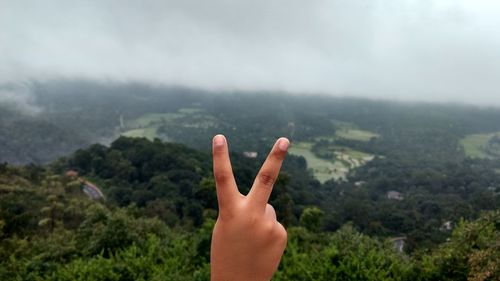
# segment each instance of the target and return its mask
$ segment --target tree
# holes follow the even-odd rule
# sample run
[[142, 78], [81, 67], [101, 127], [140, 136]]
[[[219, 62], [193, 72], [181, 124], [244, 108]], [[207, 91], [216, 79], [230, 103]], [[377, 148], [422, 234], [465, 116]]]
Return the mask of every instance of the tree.
[[449, 242], [442, 245], [433, 253], [429, 261], [431, 264], [423, 268], [426, 276], [438, 278], [441, 280], [472, 280], [477, 281], [500, 280], [500, 211], [492, 211], [481, 215], [479, 219], [471, 222], [461, 221], [458, 226], [453, 232], [452, 236]]
[[61, 223], [62, 219], [62, 215], [64, 207], [64, 204], [60, 202], [56, 195], [51, 194], [47, 197], [48, 205], [44, 207], [40, 210], [44, 217], [38, 222], [39, 226], [46, 227], [48, 228], [49, 232], [53, 232], [55, 227]]
[[310, 231], [315, 232], [317, 232], [321, 230], [323, 226], [324, 213], [322, 210], [315, 206], [311, 207], [305, 208], [300, 217], [300, 224]]

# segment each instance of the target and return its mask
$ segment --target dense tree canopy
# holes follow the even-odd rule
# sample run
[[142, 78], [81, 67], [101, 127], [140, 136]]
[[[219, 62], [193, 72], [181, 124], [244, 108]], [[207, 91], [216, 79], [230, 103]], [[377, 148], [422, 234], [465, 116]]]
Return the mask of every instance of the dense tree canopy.
[[[19, 168], [2, 166], [0, 177], [0, 280], [209, 280], [209, 247], [214, 221], [208, 213], [203, 213], [204, 221], [200, 228], [192, 229], [188, 223], [169, 227], [158, 212], [152, 217], [147, 216], [150, 210], [132, 205], [122, 208], [111, 202], [91, 201], [81, 190], [77, 182], [46, 169], [33, 167]], [[322, 212], [316, 208], [306, 208], [301, 221], [306, 227], [289, 227], [289, 244], [274, 280], [497, 280], [500, 276], [500, 260], [498, 244], [500, 240], [500, 215], [499, 211], [484, 213], [474, 222], [461, 221], [453, 232], [449, 241], [440, 245], [432, 251], [415, 253], [410, 256], [396, 251], [389, 240], [373, 238], [360, 233], [349, 223], [334, 232], [321, 232], [310, 228], [317, 228], [317, 220], [311, 220], [311, 215]], [[44, 223], [49, 213], [51, 222]], [[193, 218], [177, 218], [182, 222]]]

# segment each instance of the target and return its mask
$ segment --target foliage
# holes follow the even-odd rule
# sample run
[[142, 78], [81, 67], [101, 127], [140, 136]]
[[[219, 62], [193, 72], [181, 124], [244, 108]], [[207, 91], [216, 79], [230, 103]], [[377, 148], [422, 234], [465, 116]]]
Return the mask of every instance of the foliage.
[[[135, 205], [120, 207], [112, 202], [95, 202], [87, 198], [79, 188], [75, 190], [73, 181], [42, 168], [34, 174], [32, 168], [8, 167], [3, 168], [0, 178], [2, 183], [0, 206], [1, 237], [0, 244], [0, 280], [209, 280], [209, 260], [211, 233], [214, 224], [213, 215], [205, 209], [203, 223], [197, 228], [190, 227], [190, 217], [177, 217], [182, 223], [169, 227], [160, 218], [147, 218], [147, 207], [140, 208]], [[352, 224], [346, 224], [333, 233], [320, 231], [323, 211], [315, 206], [304, 209], [299, 222], [306, 227], [288, 226], [289, 244], [274, 280], [497, 280], [499, 276], [500, 213], [496, 211], [485, 213], [474, 221], [461, 221], [448, 240], [434, 250], [419, 251], [409, 255], [395, 251], [390, 240], [370, 237], [357, 231]], [[286, 186], [291, 176], [284, 174], [277, 183], [277, 202], [286, 202]], [[52, 229], [38, 222], [47, 216], [55, 222]], [[205, 178], [200, 181], [203, 188], [213, 188], [213, 179]], [[284, 209], [277, 209], [279, 216], [288, 212]]]
[[321, 231], [324, 217], [324, 212], [320, 209], [319, 208], [314, 206], [314, 207], [305, 208], [301, 215], [300, 220], [300, 224], [304, 227], [310, 231], [315, 232]]

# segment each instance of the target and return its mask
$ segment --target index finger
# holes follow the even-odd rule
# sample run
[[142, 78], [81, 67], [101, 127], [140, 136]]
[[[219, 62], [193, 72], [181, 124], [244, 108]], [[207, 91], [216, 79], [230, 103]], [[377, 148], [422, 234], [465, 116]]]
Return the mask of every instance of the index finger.
[[216, 188], [218, 201], [220, 210], [225, 208], [233, 202], [234, 202], [236, 195], [240, 192], [238, 192], [231, 165], [230, 160], [227, 142], [223, 135], [216, 135], [213, 139], [212, 149], [213, 151], [213, 171], [216, 184]]
[[289, 144], [289, 140], [285, 138], [278, 139], [264, 163], [258, 174], [250, 191], [248, 195], [249, 199], [254, 202], [255, 205], [260, 207], [265, 208], [271, 194], [273, 187], [274, 183], [278, 176], [282, 163], [285, 158], [288, 148]]

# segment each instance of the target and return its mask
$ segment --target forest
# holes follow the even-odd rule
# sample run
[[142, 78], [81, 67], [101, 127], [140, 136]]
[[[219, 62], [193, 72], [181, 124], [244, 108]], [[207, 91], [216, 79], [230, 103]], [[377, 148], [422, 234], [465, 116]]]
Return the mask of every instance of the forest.
[[[193, 89], [152, 87], [140, 84], [102, 84], [83, 81], [52, 81], [33, 85], [35, 112], [24, 112], [6, 106], [0, 112], [0, 166], [0, 280], [208, 280], [211, 231], [218, 213], [210, 152], [210, 141], [213, 134], [222, 133], [228, 138], [235, 176], [241, 192], [246, 193], [274, 140], [281, 136], [289, 137], [292, 147], [273, 190], [270, 203], [275, 207], [278, 219], [289, 230], [288, 246], [274, 280], [500, 280], [500, 164], [497, 133], [500, 129], [500, 109], [444, 104], [406, 103], [320, 96], [289, 96], [285, 99], [278, 93], [215, 93]], [[100, 188], [105, 197], [95, 200], [86, 195], [83, 183], [88, 181]], [[394, 247], [401, 240], [403, 247]]]

